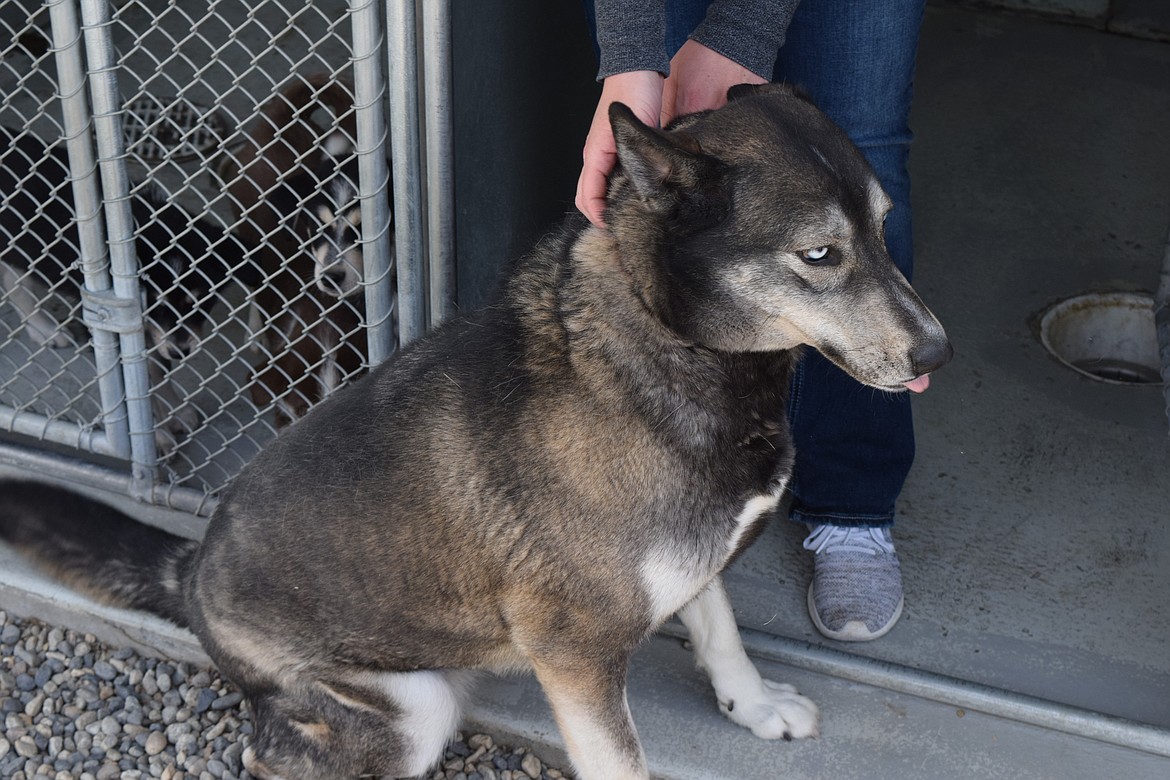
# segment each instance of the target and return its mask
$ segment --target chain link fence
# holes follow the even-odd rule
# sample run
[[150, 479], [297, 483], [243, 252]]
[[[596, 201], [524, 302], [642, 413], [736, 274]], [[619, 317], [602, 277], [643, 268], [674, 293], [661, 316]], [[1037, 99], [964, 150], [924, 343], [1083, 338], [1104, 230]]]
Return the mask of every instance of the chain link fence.
[[[393, 352], [400, 338], [399, 311], [416, 321], [432, 292], [412, 274], [399, 278], [395, 248], [387, 95], [400, 102], [407, 118], [417, 111], [417, 96], [384, 78], [386, 8], [334, 0], [197, 0], [181, 3], [91, 0], [0, 0], [0, 122], [6, 142], [0, 154], [0, 444], [7, 459], [59, 457], [130, 475], [131, 491], [146, 500], [202, 513], [215, 493], [284, 426]], [[418, 203], [411, 203], [405, 230], [418, 234]], [[417, 170], [399, 175], [417, 193]], [[407, 2], [404, 23], [414, 32], [413, 6]]]

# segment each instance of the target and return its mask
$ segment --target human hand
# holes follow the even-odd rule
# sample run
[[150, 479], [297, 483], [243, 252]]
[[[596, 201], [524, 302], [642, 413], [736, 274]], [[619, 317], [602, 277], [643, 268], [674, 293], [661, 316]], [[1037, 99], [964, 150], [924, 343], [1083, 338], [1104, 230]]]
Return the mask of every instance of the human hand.
[[608, 113], [610, 104], [616, 102], [625, 103], [642, 122], [657, 127], [662, 108], [663, 76], [655, 71], [632, 71], [607, 77], [604, 81], [601, 96], [583, 150], [583, 167], [578, 182], [575, 201], [577, 207], [595, 226], [604, 226], [603, 216], [608, 175], [612, 172], [617, 160], [616, 146]]
[[678, 116], [703, 110], [719, 108], [726, 103], [728, 89], [734, 85], [746, 83], [762, 84], [768, 81], [736, 62], [689, 38], [670, 61], [671, 72], [663, 87], [661, 118], [661, 126], [665, 126], [673, 119]]

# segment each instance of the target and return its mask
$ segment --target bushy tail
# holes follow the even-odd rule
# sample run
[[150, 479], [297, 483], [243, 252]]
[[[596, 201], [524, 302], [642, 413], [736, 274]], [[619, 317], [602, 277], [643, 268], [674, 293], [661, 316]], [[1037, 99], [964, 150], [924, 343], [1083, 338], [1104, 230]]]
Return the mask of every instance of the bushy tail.
[[44, 483], [1, 480], [0, 485], [0, 538], [55, 578], [103, 603], [153, 612], [182, 626], [187, 625], [182, 588], [185, 574], [200, 544], [138, 522], [106, 504]]

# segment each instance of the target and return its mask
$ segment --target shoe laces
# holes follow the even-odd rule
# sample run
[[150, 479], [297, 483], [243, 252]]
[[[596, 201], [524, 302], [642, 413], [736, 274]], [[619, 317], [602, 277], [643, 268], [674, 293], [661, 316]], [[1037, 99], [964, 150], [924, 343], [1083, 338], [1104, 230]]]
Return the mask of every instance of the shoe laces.
[[884, 528], [842, 526], [824, 524], [816, 527], [803, 542], [803, 547], [817, 554], [839, 552], [852, 552], [865, 553], [876, 556], [881, 552], [892, 554], [895, 548], [888, 529]]

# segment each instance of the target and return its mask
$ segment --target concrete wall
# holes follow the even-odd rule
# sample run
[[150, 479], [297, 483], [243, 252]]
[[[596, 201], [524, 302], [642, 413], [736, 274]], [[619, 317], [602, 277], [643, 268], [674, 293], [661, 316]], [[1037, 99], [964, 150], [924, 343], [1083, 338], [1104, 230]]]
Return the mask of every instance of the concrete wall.
[[[459, 307], [478, 307], [491, 292], [503, 265], [532, 246], [535, 240], [572, 208], [582, 146], [599, 92], [594, 55], [580, 1], [552, 2], [545, 0], [454, 0], [452, 8], [453, 112], [455, 155], [456, 239]], [[1165, 0], [929, 0], [934, 5], [967, 6], [994, 12], [1024, 12], [1141, 37], [1170, 40], [1170, 3]]]
[[572, 208], [583, 145], [599, 93], [595, 59], [581, 3], [540, 0], [455, 0], [452, 7], [453, 127], [455, 152], [456, 246], [458, 261], [458, 301], [461, 308], [475, 307], [489, 294], [504, 263], [530, 248], [535, 240]]

